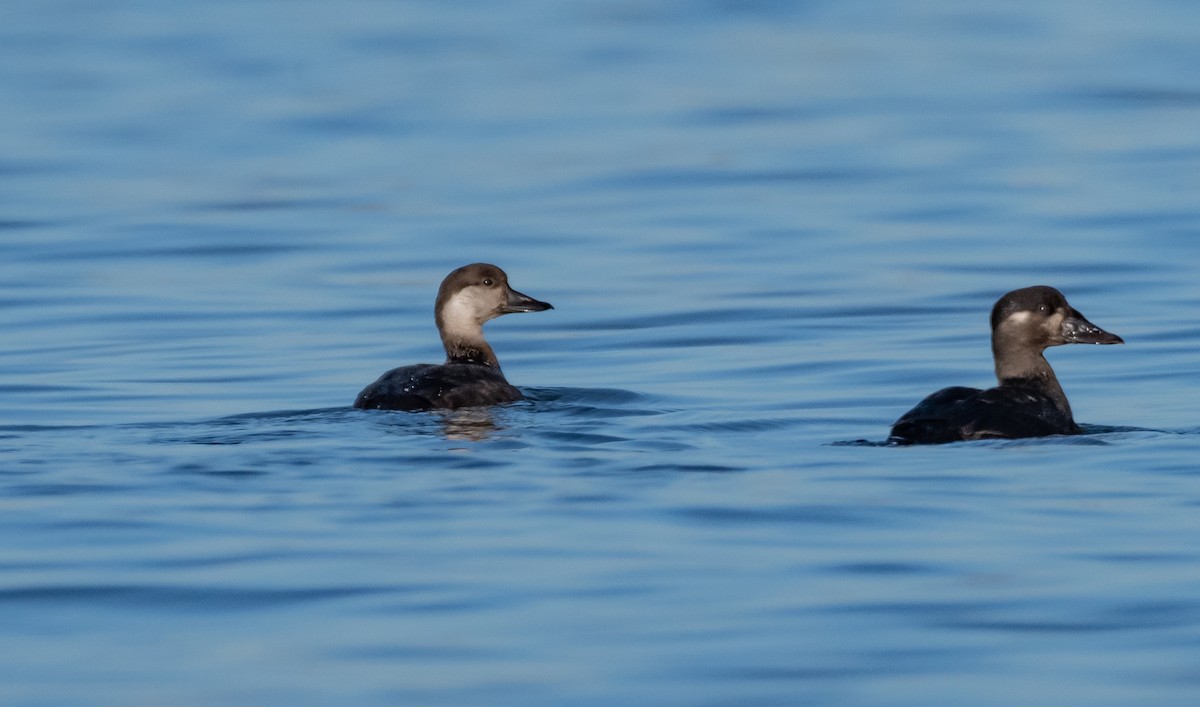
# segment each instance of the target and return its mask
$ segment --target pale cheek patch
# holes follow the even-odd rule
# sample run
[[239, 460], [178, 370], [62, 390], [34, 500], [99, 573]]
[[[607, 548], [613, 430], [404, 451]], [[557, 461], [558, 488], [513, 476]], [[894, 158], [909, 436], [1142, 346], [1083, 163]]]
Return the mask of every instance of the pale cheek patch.
[[446, 303], [442, 312], [444, 327], [447, 332], [456, 333], [465, 333], [475, 331], [479, 329], [477, 306], [477, 298], [470, 289], [465, 289], [452, 296]]
[[1033, 317], [1033, 313], [1028, 311], [1018, 311], [1010, 315], [1006, 318], [1006, 322], [1011, 324], [1022, 325], [1028, 322]]
[[442, 321], [445, 326], [445, 330], [454, 334], [471, 334], [479, 331], [480, 325], [490, 318], [490, 314], [497, 305], [487, 295], [487, 290], [481, 290], [477, 287], [468, 287], [460, 290], [447, 301], [442, 311]]

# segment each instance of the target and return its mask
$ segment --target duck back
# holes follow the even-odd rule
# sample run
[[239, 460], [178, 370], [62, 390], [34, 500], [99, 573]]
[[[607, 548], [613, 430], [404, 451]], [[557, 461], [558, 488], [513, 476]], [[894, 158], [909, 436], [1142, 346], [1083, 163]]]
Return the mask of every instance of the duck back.
[[361, 391], [354, 403], [354, 408], [416, 411], [490, 405], [517, 401], [524, 397], [519, 390], [507, 382], [500, 369], [490, 366], [466, 363], [418, 364], [391, 369]]
[[949, 387], [931, 394], [898, 419], [891, 429], [889, 441], [899, 444], [935, 444], [967, 440], [1036, 437], [1060, 434], [1076, 434], [1081, 432], [1068, 411], [1064, 411], [1052, 396], [1034, 386], [1004, 385], [984, 390], [967, 387]]

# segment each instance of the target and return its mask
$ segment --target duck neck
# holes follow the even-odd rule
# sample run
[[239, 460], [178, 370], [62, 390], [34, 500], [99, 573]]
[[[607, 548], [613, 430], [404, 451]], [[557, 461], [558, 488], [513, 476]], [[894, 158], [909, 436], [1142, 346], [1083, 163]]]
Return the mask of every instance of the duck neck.
[[443, 336], [443, 344], [447, 355], [446, 364], [459, 363], [481, 365], [499, 368], [498, 360], [492, 348], [483, 338], [481, 331], [479, 337]]
[[1033, 388], [1050, 398], [1060, 410], [1071, 416], [1070, 405], [1052, 368], [1040, 350], [1004, 351], [993, 345], [996, 374], [1000, 386]]

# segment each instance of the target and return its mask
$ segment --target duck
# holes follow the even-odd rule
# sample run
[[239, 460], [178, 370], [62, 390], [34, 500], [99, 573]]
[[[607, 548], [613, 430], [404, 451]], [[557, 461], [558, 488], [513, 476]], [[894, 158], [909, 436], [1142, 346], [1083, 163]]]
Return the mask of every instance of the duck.
[[505, 314], [551, 310], [553, 306], [517, 291], [510, 287], [507, 274], [498, 266], [487, 263], [474, 263], [454, 269], [441, 281], [435, 304], [435, 321], [446, 355], [443, 364], [416, 364], [391, 369], [363, 389], [354, 400], [353, 407], [361, 409], [417, 411], [444, 410], [509, 403], [524, 399], [524, 394], [506, 380], [494, 351], [484, 338], [482, 326], [490, 320]]
[[888, 442], [901, 445], [933, 444], [982, 439], [1008, 439], [1079, 434], [1083, 431], [1074, 420], [1069, 402], [1052, 368], [1044, 356], [1045, 348], [1066, 344], [1123, 344], [1122, 338], [1093, 324], [1069, 303], [1061, 291], [1049, 286], [1040, 285], [1014, 290], [1003, 295], [994, 305], [990, 319], [992, 349], [998, 386], [985, 389], [958, 386], [945, 388], [926, 397], [892, 424]]

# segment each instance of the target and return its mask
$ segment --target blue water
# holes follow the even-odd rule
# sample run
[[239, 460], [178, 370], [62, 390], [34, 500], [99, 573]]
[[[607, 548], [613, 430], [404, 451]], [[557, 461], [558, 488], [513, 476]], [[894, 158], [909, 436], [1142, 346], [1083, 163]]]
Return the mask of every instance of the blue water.
[[[1192, 705], [1200, 688], [1200, 272], [1200, 6], [1191, 3], [889, 2], [214, 2], [53, 0], [8, 4], [0, 13], [0, 697], [3, 705]], [[1091, 321], [1126, 338], [1124, 347], [1064, 347], [1048, 352], [1088, 436], [915, 448], [879, 447], [893, 419], [940, 386], [990, 384], [987, 311], [1002, 292], [1035, 283], [1058, 286]], [[529, 398], [510, 406], [437, 415], [352, 411], [354, 394], [390, 366], [441, 359], [431, 308], [439, 280], [472, 260], [501, 264], [517, 289], [555, 304], [555, 311], [504, 317], [486, 329], [508, 376]]]

